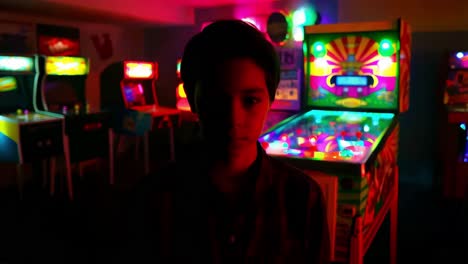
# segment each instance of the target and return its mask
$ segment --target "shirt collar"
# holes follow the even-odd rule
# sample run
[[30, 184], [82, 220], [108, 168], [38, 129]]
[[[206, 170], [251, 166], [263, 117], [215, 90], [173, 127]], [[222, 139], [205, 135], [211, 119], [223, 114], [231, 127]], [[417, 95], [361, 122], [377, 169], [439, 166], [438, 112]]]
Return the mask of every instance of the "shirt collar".
[[[254, 180], [253, 184], [250, 180], [249, 182], [255, 186], [247, 185], [247, 190], [254, 190], [253, 198], [255, 199], [255, 204], [259, 205], [264, 202], [269, 196], [268, 191], [272, 189], [274, 173], [271, 164], [271, 157], [267, 155], [265, 151], [259, 142], [257, 142], [257, 157], [255, 161], [249, 169], [248, 173]], [[189, 164], [182, 164], [182, 166], [186, 166], [183, 170], [189, 170], [186, 176], [189, 176], [188, 182], [185, 183], [189, 185], [186, 187], [192, 188], [199, 185], [202, 191], [206, 187], [211, 185], [210, 181], [207, 176], [207, 168], [203, 166], [204, 162], [201, 160], [203, 155], [200, 155], [200, 151], [202, 152], [206, 150], [201, 144], [201, 142], [197, 142], [188, 149], [190, 150], [184, 153], [189, 154], [184, 158], [189, 161]]]

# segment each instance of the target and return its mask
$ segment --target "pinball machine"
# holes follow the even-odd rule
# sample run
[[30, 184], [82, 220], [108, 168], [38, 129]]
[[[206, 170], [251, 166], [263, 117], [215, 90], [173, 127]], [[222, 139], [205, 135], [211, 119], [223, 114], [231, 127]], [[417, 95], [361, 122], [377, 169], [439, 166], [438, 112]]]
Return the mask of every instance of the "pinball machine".
[[262, 135], [259, 140], [268, 154], [275, 156], [303, 170], [318, 182], [323, 188], [328, 207], [334, 209], [328, 214], [332, 245], [332, 261], [339, 262], [362, 263], [364, 256], [388, 212], [391, 218], [390, 245], [391, 263], [396, 263], [396, 237], [398, 202], [398, 165], [397, 160], [399, 136], [398, 115], [408, 110], [409, 104], [409, 70], [411, 37], [408, 25], [402, 20], [394, 21], [306, 26], [304, 44], [306, 90], [303, 98], [305, 105], [304, 111], [277, 124]]

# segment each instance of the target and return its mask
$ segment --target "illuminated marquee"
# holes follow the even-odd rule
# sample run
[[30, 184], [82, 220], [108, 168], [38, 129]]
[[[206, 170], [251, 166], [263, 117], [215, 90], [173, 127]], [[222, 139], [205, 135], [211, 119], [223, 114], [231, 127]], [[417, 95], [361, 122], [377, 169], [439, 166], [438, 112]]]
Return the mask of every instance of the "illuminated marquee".
[[146, 79], [150, 79], [155, 77], [156, 73], [156, 66], [154, 63], [146, 62], [125, 62], [124, 65], [124, 70], [125, 78]]
[[88, 74], [89, 68], [88, 64], [86, 59], [81, 57], [68, 57], [61, 56], [57, 57], [46, 57], [46, 74], [51, 75], [65, 75], [69, 76], [76, 75], [84, 75]]

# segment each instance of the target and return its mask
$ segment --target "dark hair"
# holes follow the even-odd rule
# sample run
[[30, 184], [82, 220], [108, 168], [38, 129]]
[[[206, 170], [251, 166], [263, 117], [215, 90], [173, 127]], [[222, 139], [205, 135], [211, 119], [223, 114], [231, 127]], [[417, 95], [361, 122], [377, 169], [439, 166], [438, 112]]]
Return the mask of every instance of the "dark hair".
[[181, 78], [184, 83], [184, 89], [190, 105], [194, 110], [194, 101], [195, 87], [198, 81], [202, 81], [206, 75], [208, 76], [219, 64], [231, 59], [240, 58], [248, 58], [253, 60], [265, 73], [265, 78], [271, 103], [273, 102], [280, 77], [280, 71], [278, 55], [273, 46], [260, 31], [250, 24], [240, 20], [220, 20], [213, 23], [204, 28], [202, 32], [198, 33], [190, 39], [185, 48], [181, 64]]

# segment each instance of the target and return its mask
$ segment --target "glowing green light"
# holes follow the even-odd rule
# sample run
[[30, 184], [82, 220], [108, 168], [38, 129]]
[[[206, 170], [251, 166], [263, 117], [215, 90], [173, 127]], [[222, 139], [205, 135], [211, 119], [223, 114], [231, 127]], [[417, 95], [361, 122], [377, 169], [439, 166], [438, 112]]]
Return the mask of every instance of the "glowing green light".
[[294, 27], [300, 26], [313, 25], [316, 23], [318, 16], [316, 11], [313, 7], [305, 6], [294, 11], [292, 15], [292, 20]]
[[393, 46], [393, 45], [392, 41], [387, 39], [383, 39], [380, 43], [379, 50], [380, 55], [383, 56], [390, 56], [394, 54], [395, 50]]
[[315, 42], [312, 47], [312, 53], [316, 58], [320, 58], [325, 56], [327, 52], [325, 46], [322, 42]]
[[306, 22], [306, 15], [305, 10], [306, 9], [302, 8], [295, 11], [294, 10], [293, 17], [293, 24], [296, 26], [304, 25]]

